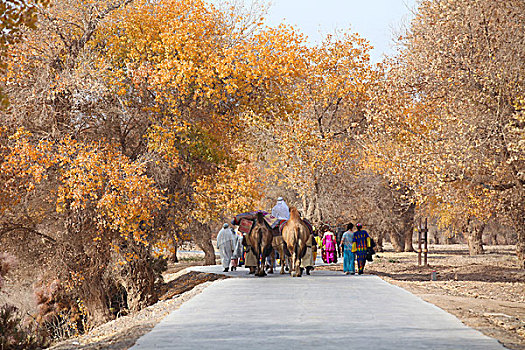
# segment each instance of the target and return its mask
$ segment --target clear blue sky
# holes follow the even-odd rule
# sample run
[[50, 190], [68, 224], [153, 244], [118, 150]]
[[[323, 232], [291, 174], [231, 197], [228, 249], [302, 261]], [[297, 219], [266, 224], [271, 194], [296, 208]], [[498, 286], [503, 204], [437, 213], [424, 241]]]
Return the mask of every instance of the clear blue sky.
[[336, 30], [345, 30], [349, 28], [371, 42], [375, 49], [371, 53], [372, 62], [380, 62], [382, 55], [391, 55], [394, 51], [392, 44], [393, 33], [401, 34], [398, 29], [402, 28], [403, 23], [408, 24], [412, 16], [411, 10], [416, 6], [416, 0], [268, 0], [272, 3], [269, 9], [267, 24], [271, 26], [275, 26], [282, 22], [295, 26], [308, 36], [310, 44], [320, 42], [324, 35], [332, 33]]

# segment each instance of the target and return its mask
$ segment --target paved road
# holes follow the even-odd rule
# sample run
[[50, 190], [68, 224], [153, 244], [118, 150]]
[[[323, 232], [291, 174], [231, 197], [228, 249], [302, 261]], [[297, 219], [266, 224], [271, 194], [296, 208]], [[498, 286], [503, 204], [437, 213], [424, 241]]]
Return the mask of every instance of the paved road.
[[[261, 278], [248, 276], [244, 267], [228, 275], [240, 277], [217, 281], [168, 316], [149, 333], [139, 339], [133, 349], [266, 349], [472, 349], [504, 349], [497, 341], [465, 326], [455, 317], [402, 289], [387, 283], [374, 275], [352, 276], [330, 271], [314, 271], [312, 275], [299, 278], [276, 274]], [[221, 273], [221, 266], [197, 267], [197, 271]]]

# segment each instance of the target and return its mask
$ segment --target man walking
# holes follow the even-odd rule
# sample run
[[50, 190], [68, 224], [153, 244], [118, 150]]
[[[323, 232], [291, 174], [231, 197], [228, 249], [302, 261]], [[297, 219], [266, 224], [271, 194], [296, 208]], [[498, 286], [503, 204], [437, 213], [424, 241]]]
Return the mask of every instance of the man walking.
[[217, 237], [217, 247], [218, 247], [224, 269], [224, 272], [228, 272], [232, 256], [235, 249], [235, 244], [234, 239], [235, 239], [229, 226], [227, 223], [225, 223], [219, 233]]
[[343, 250], [340, 248], [342, 247], [341, 245], [342, 237], [345, 231], [344, 227], [341, 223], [337, 225], [336, 234], [337, 252], [338, 257], [343, 257]]

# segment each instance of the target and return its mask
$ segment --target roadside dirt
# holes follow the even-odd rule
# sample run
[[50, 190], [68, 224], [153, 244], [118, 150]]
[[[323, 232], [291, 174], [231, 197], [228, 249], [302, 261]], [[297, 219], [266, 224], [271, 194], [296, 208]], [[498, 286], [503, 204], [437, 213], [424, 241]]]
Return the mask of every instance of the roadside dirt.
[[[469, 257], [467, 247], [463, 245], [441, 245], [429, 247], [428, 267], [417, 266], [417, 253], [395, 253], [389, 249], [375, 255], [373, 263], [368, 263], [364, 273], [377, 275], [388, 282], [403, 288], [431, 303], [454, 315], [466, 325], [476, 329], [487, 335], [496, 339], [506, 347], [512, 349], [525, 349], [525, 271], [520, 269], [513, 246], [495, 246], [485, 247], [485, 254]], [[336, 266], [318, 267], [321, 269], [342, 270], [341, 264]], [[432, 271], [436, 272], [437, 281], [431, 281]]]
[[[166, 284], [159, 302], [135, 314], [124, 316], [97, 327], [86, 334], [82, 336], [69, 339], [53, 346], [48, 349], [57, 350], [71, 350], [75, 349], [92, 350], [104, 349], [113, 350], [122, 350], [130, 348], [137, 340], [140, 337], [148, 332], [167, 315], [171, 312], [179, 308], [182, 304], [201, 292], [213, 281], [226, 278], [226, 276], [213, 274], [208, 274], [196, 272], [187, 272], [173, 279]], [[168, 271], [172, 274], [180, 272], [190, 265], [182, 263], [180, 264], [173, 264]], [[200, 263], [192, 263], [197, 266]]]

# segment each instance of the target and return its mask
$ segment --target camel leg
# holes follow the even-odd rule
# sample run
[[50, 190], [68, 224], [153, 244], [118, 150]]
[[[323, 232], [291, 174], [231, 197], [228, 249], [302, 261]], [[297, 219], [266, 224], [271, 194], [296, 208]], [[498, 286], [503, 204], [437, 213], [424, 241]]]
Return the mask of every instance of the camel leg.
[[263, 255], [263, 260], [260, 264], [259, 274], [258, 275], [259, 277], [263, 277], [267, 275], [265, 271], [265, 258]]
[[291, 253], [288, 261], [289, 265], [290, 276], [295, 277], [294, 269], [295, 259], [295, 254], [293, 248], [293, 246], [291, 250], [290, 247], [288, 248]]
[[253, 275], [258, 276], [260, 275], [260, 258], [259, 253], [258, 255], [256, 251], [255, 253], [257, 257], [257, 264], [255, 268], [255, 274]]
[[261, 272], [264, 268], [264, 264], [263, 266], [261, 266], [260, 257], [258, 260], [257, 269], [256, 276], [260, 277], [261, 276]]
[[265, 262], [266, 258], [263, 251], [262, 250], [260, 246], [259, 249], [260, 254], [257, 255], [259, 256], [258, 263], [258, 267], [259, 267], [257, 276], [261, 277], [266, 276], [265, 267]]
[[297, 276], [297, 271], [295, 267], [295, 260], [298, 258], [295, 256], [295, 252], [293, 252], [292, 255], [292, 264], [293, 268], [290, 268], [290, 273], [292, 276], [293, 277]]
[[296, 257], [295, 268], [296, 273], [296, 277], [301, 277], [302, 275], [302, 271], [300, 266], [301, 264], [301, 259]]

